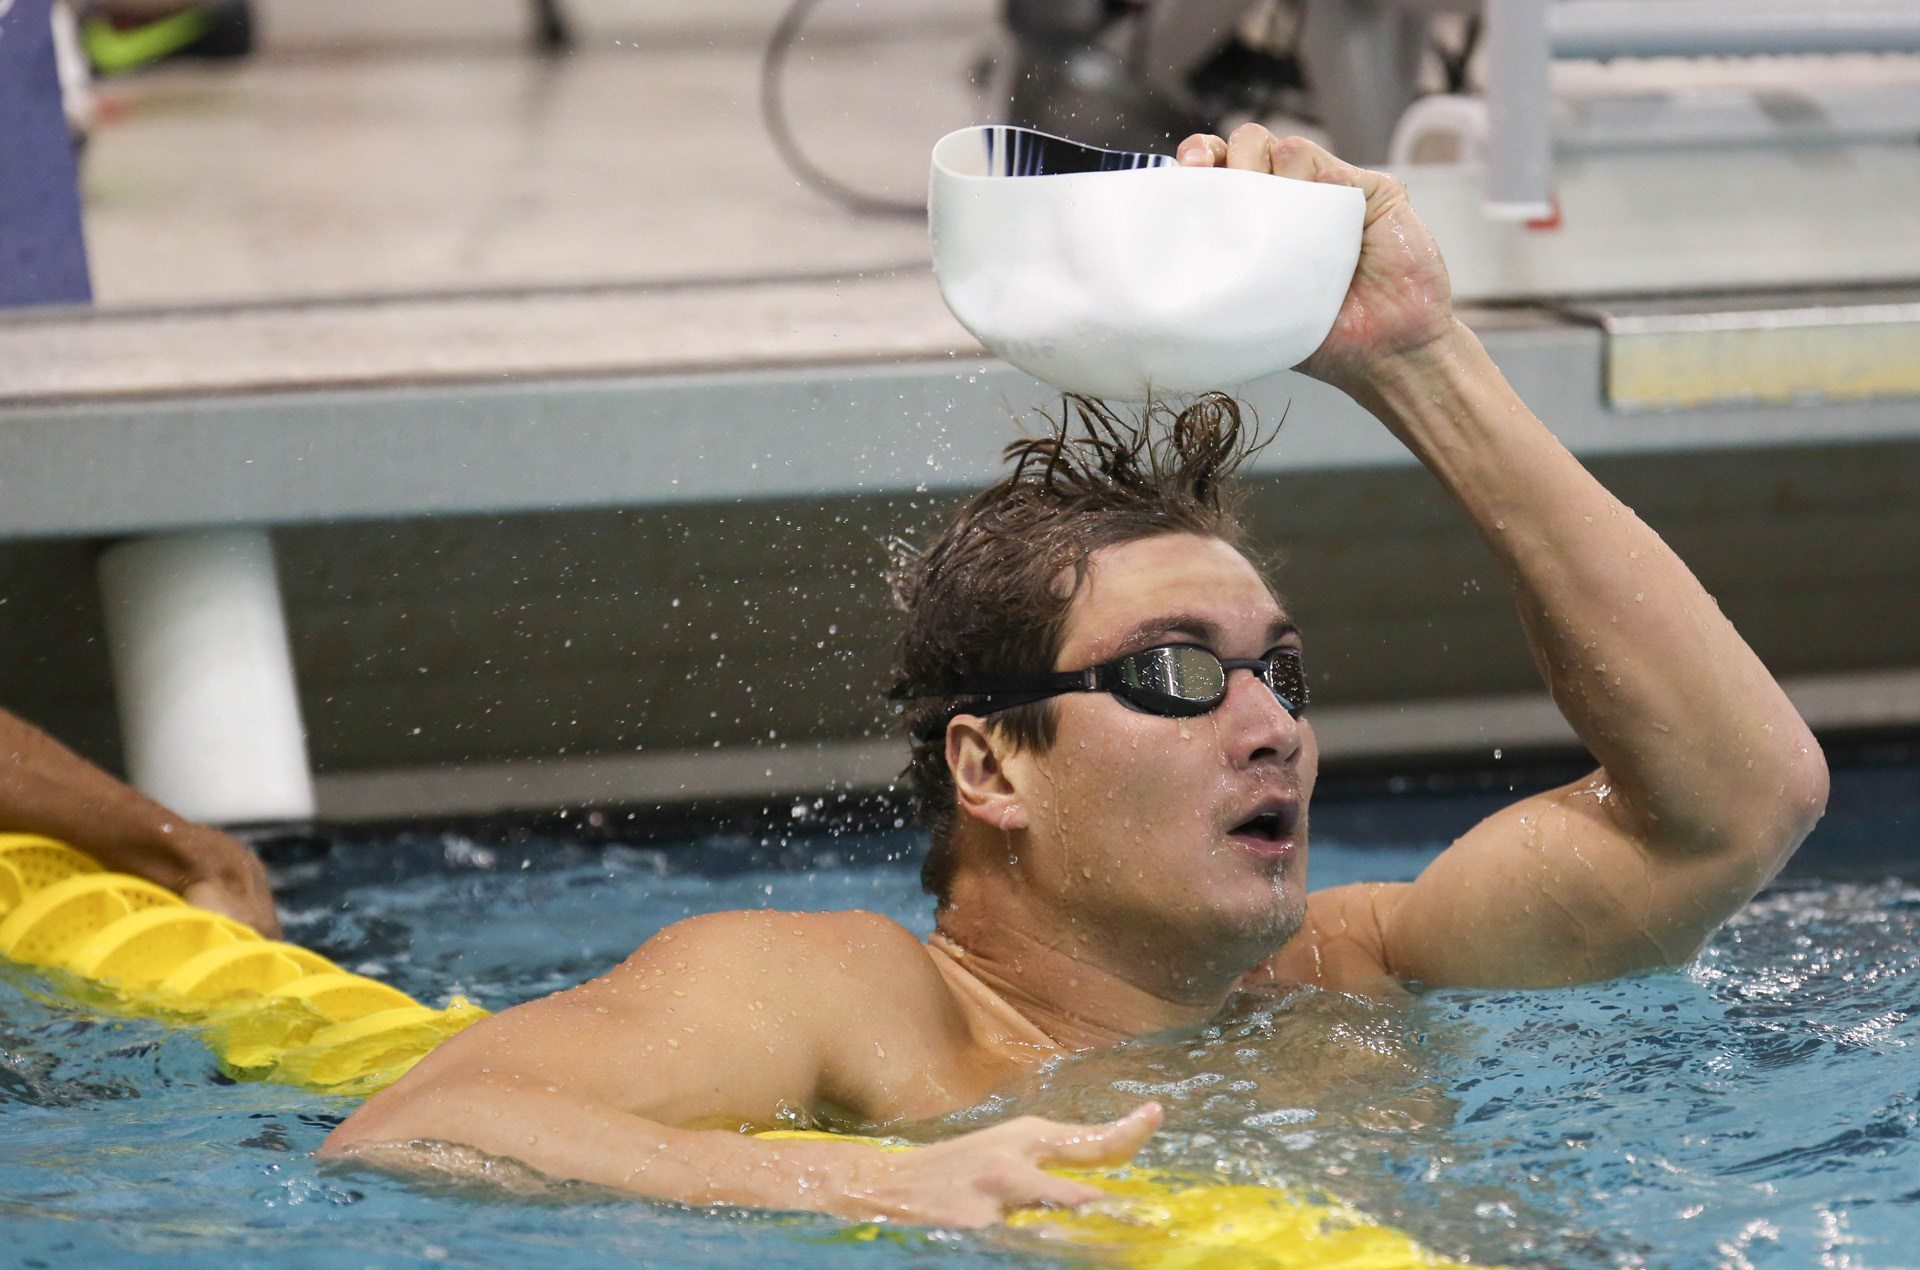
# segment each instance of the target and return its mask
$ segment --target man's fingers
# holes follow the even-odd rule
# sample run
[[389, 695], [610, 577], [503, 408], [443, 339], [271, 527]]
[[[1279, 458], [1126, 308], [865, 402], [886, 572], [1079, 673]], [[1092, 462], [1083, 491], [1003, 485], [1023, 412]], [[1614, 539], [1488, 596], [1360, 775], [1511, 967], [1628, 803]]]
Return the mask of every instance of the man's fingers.
[[1284, 137], [1271, 137], [1268, 147], [1272, 171], [1276, 174], [1303, 180], [1353, 184], [1357, 170], [1306, 138], [1291, 135]]
[[1102, 1198], [1104, 1193], [1090, 1184], [1073, 1179], [1056, 1176], [1037, 1167], [1012, 1168], [999, 1180], [996, 1189], [998, 1198], [1008, 1209], [1045, 1206], [1076, 1208]]
[[1361, 189], [1367, 198], [1368, 223], [1372, 222], [1388, 202], [1403, 192], [1401, 182], [1387, 174], [1357, 167], [1342, 160], [1306, 138], [1294, 136], [1273, 139], [1271, 144], [1272, 170], [1275, 174], [1299, 179], [1346, 185]]
[[1302, 180], [1345, 185], [1361, 189], [1367, 199], [1367, 218], [1369, 225], [1404, 190], [1400, 182], [1390, 175], [1350, 165], [1307, 138], [1296, 136], [1277, 137], [1258, 123], [1241, 124], [1227, 140], [1207, 134], [1193, 134], [1182, 141], [1175, 153], [1181, 165], [1200, 167], [1227, 167], [1273, 174]]
[[1247, 123], [1235, 129], [1226, 142], [1226, 167], [1265, 173], [1274, 172], [1271, 150], [1272, 134], [1259, 124]]
[[1183, 165], [1196, 167], [1225, 166], [1229, 146], [1223, 138], [1209, 134], [1193, 134], [1182, 141], [1176, 149], [1176, 159]]
[[190, 883], [183, 889], [182, 896], [188, 903], [243, 922], [267, 938], [277, 938], [282, 932], [270, 900], [254, 896], [238, 896], [217, 882], [203, 880]]
[[1193, 134], [1182, 141], [1175, 153], [1182, 166], [1223, 167], [1274, 174], [1302, 180], [1346, 185], [1361, 189], [1367, 198], [1369, 223], [1402, 188], [1397, 180], [1389, 175], [1350, 165], [1307, 138], [1296, 136], [1277, 137], [1258, 123], [1241, 124], [1227, 140], [1207, 134]]
[[1038, 1164], [1083, 1167], [1124, 1164], [1130, 1161], [1158, 1129], [1165, 1115], [1159, 1103], [1147, 1102], [1119, 1120], [1100, 1125], [1051, 1125], [1037, 1134], [1035, 1159]]

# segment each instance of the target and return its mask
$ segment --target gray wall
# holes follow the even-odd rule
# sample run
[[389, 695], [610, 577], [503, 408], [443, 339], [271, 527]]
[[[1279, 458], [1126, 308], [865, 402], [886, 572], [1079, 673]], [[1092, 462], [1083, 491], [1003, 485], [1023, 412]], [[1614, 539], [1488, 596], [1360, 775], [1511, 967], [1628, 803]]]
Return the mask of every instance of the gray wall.
[[[925, 496], [374, 522], [287, 528], [275, 532], [315, 766], [322, 772], [532, 757], [728, 747], [759, 742], [837, 740], [884, 734], [880, 700], [891, 628], [880, 572], [887, 538], [917, 531], [953, 499]], [[1678, 548], [1768, 664], [1781, 675], [1912, 667], [1920, 633], [1920, 443], [1607, 457], [1589, 465]], [[1538, 686], [1502, 585], [1483, 550], [1424, 472], [1392, 468], [1259, 477], [1247, 505], [1256, 537], [1278, 561], [1280, 587], [1306, 628], [1318, 699], [1326, 704], [1526, 692]], [[0, 701], [112, 766], [119, 758], [88, 543], [45, 541], [0, 543]]]

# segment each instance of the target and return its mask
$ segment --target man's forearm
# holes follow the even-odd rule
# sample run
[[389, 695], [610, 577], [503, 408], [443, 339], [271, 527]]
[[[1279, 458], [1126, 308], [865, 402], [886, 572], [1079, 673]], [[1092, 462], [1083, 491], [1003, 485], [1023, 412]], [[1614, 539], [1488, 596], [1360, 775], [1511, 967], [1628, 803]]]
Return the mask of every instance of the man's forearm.
[[88, 851], [106, 865], [160, 880], [169, 872], [184, 872], [184, 851], [175, 840], [189, 826], [180, 817], [83, 759], [41, 731], [5, 711], [0, 711], [0, 831], [37, 833], [72, 843]]
[[887, 1216], [871, 1192], [870, 1178], [884, 1168], [885, 1152], [863, 1143], [804, 1140], [763, 1140], [727, 1130], [692, 1130], [666, 1126], [633, 1114], [584, 1102], [566, 1094], [524, 1089], [467, 1091], [457, 1087], [430, 1094], [431, 1103], [413, 1102], [396, 1114], [327, 1141], [321, 1155], [404, 1171], [469, 1172], [481, 1163], [444, 1149], [465, 1147], [488, 1159], [512, 1159], [554, 1180], [583, 1182], [630, 1195], [692, 1205], [727, 1204], [760, 1208], [810, 1211], [850, 1218]]
[[1523, 405], [1472, 334], [1457, 324], [1451, 336], [1386, 366], [1354, 394], [1424, 462], [1467, 511], [1509, 577], [1531, 646], [1556, 702], [1642, 821], [1648, 842], [1696, 847], [1781, 841], [1789, 851], [1816, 816], [1825, 796], [1825, 767], [1813, 738], [1782, 691], [1683, 563], [1648, 526], [1600, 485]]
[[45, 733], [0, 709], [0, 832], [34, 833], [64, 841], [88, 852], [106, 867], [144, 877], [248, 922], [267, 934], [279, 933], [263, 871], [249, 849], [227, 835], [179, 816], [71, 751]]

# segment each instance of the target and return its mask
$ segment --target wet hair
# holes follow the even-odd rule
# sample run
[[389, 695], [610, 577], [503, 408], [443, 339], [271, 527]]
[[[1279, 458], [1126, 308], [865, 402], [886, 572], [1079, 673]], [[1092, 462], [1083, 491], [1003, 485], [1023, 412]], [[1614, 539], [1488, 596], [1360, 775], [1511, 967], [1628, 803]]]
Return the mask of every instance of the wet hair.
[[[903, 778], [918, 821], [932, 832], [922, 883], [945, 906], [957, 865], [955, 786], [945, 758], [945, 724], [966, 705], [965, 689], [982, 684], [1026, 682], [1054, 670], [1072, 602], [1084, 583], [1093, 555], [1103, 549], [1165, 534], [1186, 533], [1212, 537], [1239, 548], [1244, 537], [1236, 514], [1239, 486], [1228, 478], [1274, 435], [1261, 436], [1250, 411], [1229, 395], [1211, 392], [1179, 410], [1154, 402], [1128, 418], [1098, 400], [1068, 395], [1046, 433], [1015, 441], [1003, 453], [1012, 471], [962, 505], [929, 546], [901, 551], [891, 582], [905, 621], [897, 646], [892, 695], [901, 702], [912, 753]], [[1044, 701], [997, 712], [986, 721], [1019, 746], [1045, 750], [1055, 737], [1054, 702]]]

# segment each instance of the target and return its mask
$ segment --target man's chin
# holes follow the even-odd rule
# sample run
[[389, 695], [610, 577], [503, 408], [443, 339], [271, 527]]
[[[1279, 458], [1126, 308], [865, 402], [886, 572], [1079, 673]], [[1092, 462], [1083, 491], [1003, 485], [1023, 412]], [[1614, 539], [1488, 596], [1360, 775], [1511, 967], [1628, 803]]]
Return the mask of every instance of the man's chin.
[[1305, 921], [1305, 895], [1287, 892], [1276, 895], [1274, 889], [1266, 889], [1263, 894], [1244, 897], [1240, 903], [1224, 902], [1214, 909], [1212, 928], [1205, 937], [1213, 948], [1231, 947], [1243, 950], [1254, 963], [1280, 950], [1299, 930]]

